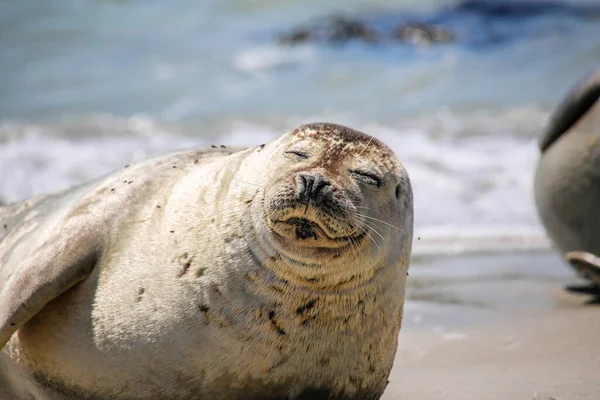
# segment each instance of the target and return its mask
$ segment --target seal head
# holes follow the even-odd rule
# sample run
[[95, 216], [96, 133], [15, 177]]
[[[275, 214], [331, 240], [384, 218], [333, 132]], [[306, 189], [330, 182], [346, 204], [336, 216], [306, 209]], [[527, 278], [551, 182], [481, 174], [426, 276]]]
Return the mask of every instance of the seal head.
[[261, 218], [256, 221], [256, 230], [263, 233], [262, 237], [269, 247], [297, 267], [304, 265], [320, 265], [332, 267], [342, 262], [346, 267], [345, 273], [350, 273], [347, 260], [360, 254], [362, 271], [354, 271], [363, 274], [391, 255], [399, 257], [395, 249], [404, 247], [406, 243], [393, 243], [407, 239], [402, 233], [412, 231], [412, 194], [409, 180], [404, 168], [391, 150], [377, 139], [346, 127], [333, 124], [315, 123], [301, 126], [270, 145], [271, 164], [278, 165], [265, 177], [264, 190], [259, 195], [261, 210]]

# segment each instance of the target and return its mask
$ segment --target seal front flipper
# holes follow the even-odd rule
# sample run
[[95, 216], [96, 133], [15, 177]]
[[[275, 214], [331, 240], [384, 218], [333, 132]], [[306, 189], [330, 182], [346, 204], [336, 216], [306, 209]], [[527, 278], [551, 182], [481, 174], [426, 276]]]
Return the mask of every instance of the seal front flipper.
[[590, 253], [581, 251], [572, 251], [566, 253], [564, 256], [565, 260], [569, 262], [575, 269], [582, 278], [589, 280], [598, 285], [600, 285], [600, 257]]
[[[94, 267], [98, 258], [101, 247], [99, 240], [101, 236], [92, 226], [71, 223], [63, 227], [60, 234], [49, 239], [21, 263], [17, 267], [0, 293], [0, 350], [4, 347], [12, 335], [16, 331], [43, 308], [49, 302], [88, 276]], [[0, 268], [10, 268], [3, 264]]]

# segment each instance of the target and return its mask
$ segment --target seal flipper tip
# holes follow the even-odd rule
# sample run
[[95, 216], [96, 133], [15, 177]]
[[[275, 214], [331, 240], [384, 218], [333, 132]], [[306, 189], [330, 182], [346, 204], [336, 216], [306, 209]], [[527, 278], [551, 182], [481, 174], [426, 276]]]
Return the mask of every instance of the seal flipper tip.
[[580, 251], [571, 251], [564, 254], [564, 259], [569, 262], [581, 277], [590, 281], [597, 285], [600, 285], [600, 257], [588, 252]]

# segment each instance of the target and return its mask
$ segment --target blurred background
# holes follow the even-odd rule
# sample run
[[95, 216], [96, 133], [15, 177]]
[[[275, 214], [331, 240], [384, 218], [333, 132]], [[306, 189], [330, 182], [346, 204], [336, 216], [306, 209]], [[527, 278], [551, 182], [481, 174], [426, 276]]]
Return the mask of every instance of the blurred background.
[[[0, 197], [8, 202], [72, 185], [144, 157], [174, 149], [211, 144], [259, 145], [302, 123], [320, 120], [345, 124], [380, 138], [400, 156], [412, 179], [415, 195], [415, 236], [453, 240], [459, 234], [475, 237], [511, 235], [543, 238], [533, 204], [532, 181], [538, 154], [536, 140], [550, 113], [574, 82], [600, 64], [600, 2], [524, 0], [519, 1], [375, 0], [219, 0], [140, 0], [18, 1], [0, 0]], [[334, 15], [340, 15], [372, 33], [369, 41], [343, 34], [333, 39], [329, 33], [336, 29]], [[425, 30], [439, 26], [449, 33], [440, 43], [413, 36], [396, 37], [393, 32], [415, 24]], [[304, 41], [281, 43], [296, 32], [303, 33]]]

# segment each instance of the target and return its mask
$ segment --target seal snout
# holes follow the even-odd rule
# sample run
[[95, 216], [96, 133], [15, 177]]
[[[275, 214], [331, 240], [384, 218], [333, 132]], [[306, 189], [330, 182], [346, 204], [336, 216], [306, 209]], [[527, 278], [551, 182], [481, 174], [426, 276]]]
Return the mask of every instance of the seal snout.
[[270, 224], [277, 233], [295, 241], [299, 240], [306, 243], [308, 239], [312, 239], [310, 246], [321, 246], [327, 242], [329, 246], [339, 245], [338, 241], [345, 242], [350, 237], [356, 236], [357, 231], [350, 216], [351, 204], [335, 177], [330, 177], [320, 169], [299, 171], [281, 180], [278, 187], [269, 198], [267, 212]]
[[296, 185], [296, 193], [297, 199], [300, 203], [307, 204], [311, 203], [317, 205], [321, 203], [325, 200], [331, 197], [332, 192], [331, 189], [331, 182], [321, 174], [317, 173], [303, 172], [297, 175], [295, 179]]

